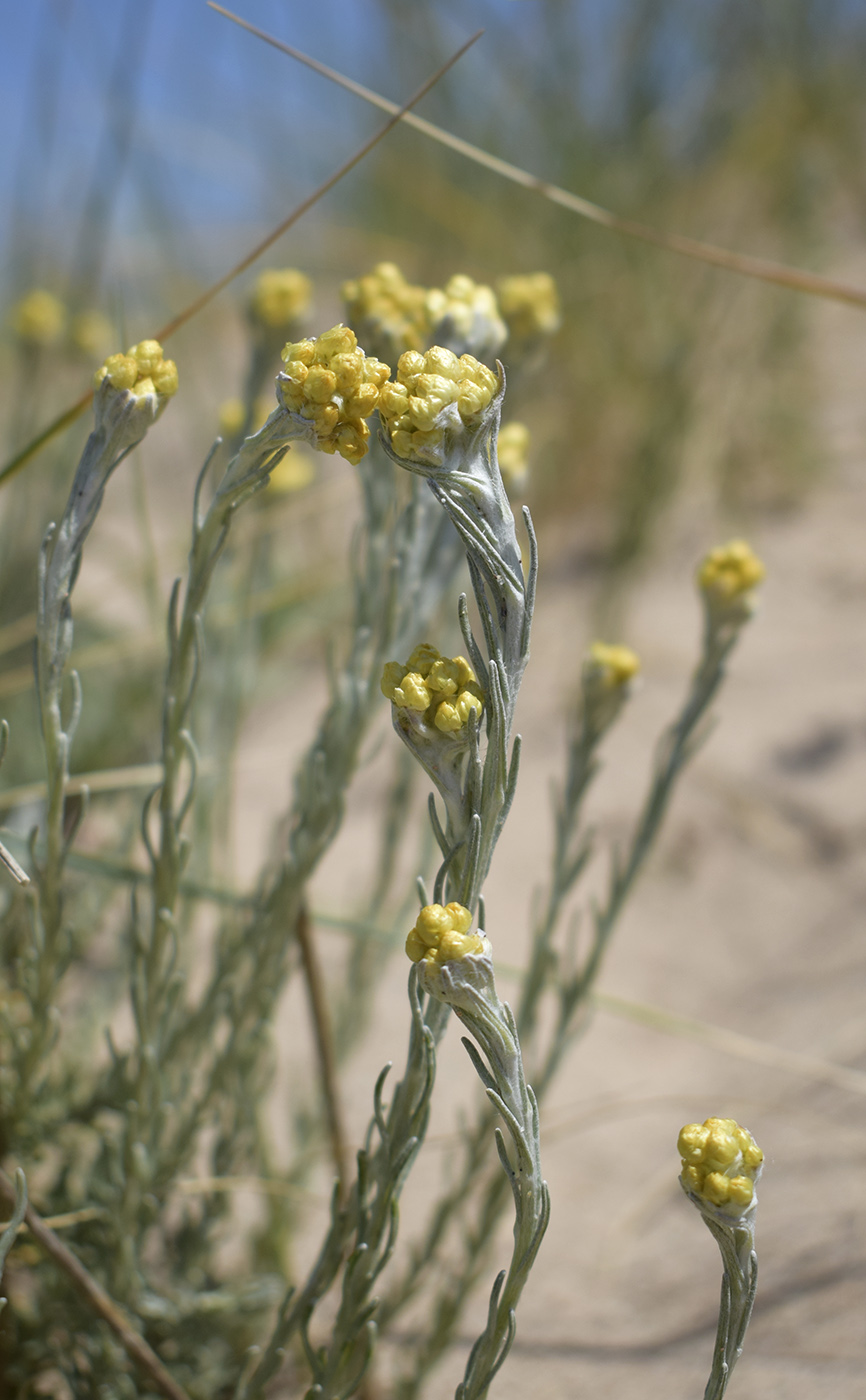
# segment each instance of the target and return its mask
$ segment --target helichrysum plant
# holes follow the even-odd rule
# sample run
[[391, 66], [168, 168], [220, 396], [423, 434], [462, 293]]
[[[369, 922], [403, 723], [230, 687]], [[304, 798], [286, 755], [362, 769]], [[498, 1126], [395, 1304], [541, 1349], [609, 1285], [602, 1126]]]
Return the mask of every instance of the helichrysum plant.
[[[697, 573], [705, 620], [701, 657], [681, 711], [660, 740], [642, 809], [588, 915], [590, 938], [579, 959], [563, 931], [570, 899], [597, 845], [582, 815], [604, 740], [631, 697], [640, 661], [627, 646], [597, 640], [585, 654], [556, 809], [551, 866], [532, 927], [527, 964], [514, 1011], [499, 998], [482, 894], [517, 787], [520, 744], [513, 721], [530, 645], [538, 557], [529, 513], [521, 542], [507, 494], [525, 478], [529, 434], [517, 420], [499, 428], [506, 384], [497, 354], [530, 371], [560, 323], [556, 286], [545, 273], [502, 280], [496, 291], [459, 273], [440, 288], [415, 287], [390, 263], [343, 287], [349, 324], [308, 335], [312, 285], [299, 270], [273, 270], [257, 280], [248, 303], [249, 353], [245, 382], [196, 483], [187, 570], [170, 595], [159, 739], [160, 780], [145, 800], [140, 827], [146, 868], [115, 860], [100, 868], [134, 886], [122, 936], [108, 900], [88, 899], [87, 854], [74, 846], [87, 806], [67, 802], [71, 752], [84, 695], [70, 663], [73, 591], [89, 535], [114, 471], [158, 420], [177, 387], [177, 369], [152, 339], [109, 357], [97, 373], [93, 425], [62, 516], [46, 533], [39, 571], [36, 680], [47, 789], [44, 818], [28, 854], [31, 881], [10, 898], [4, 921], [0, 1143], [5, 1160], [34, 1174], [43, 1213], [69, 1222], [68, 1244], [41, 1255], [18, 1238], [26, 1188], [0, 1176], [11, 1219], [0, 1240], [9, 1279], [9, 1377], [21, 1389], [61, 1376], [78, 1400], [154, 1395], [209, 1400], [291, 1394], [346, 1400], [363, 1386], [380, 1335], [422, 1293], [427, 1327], [394, 1390], [404, 1400], [414, 1395], [453, 1336], [468, 1298], [485, 1273], [503, 1211], [514, 1214], [511, 1259], [494, 1277], [486, 1319], [455, 1390], [459, 1400], [484, 1398], [515, 1337], [517, 1307], [545, 1234], [550, 1206], [540, 1159], [539, 1105], [581, 1024], [611, 936], [659, 830], [676, 781], [694, 749], [764, 569], [741, 540], [712, 551]], [[211, 886], [210, 852], [192, 852], [202, 833], [201, 717], [225, 710], [236, 733], [240, 707], [214, 679], [214, 648], [205, 646], [211, 596], [238, 514], [310, 479], [297, 445], [341, 459], [356, 476], [361, 502], [346, 643], [332, 665], [329, 696], [250, 896]], [[308, 884], [340, 828], [346, 795], [374, 719], [388, 703], [397, 740], [379, 861], [345, 965], [326, 982], [320, 967]], [[731, 1120], [709, 1120], [682, 1132], [683, 1184], [721, 1243], [726, 1278], [710, 1397], [720, 1396], [742, 1344], [755, 1278], [749, 1241], [760, 1152]], [[436, 1050], [454, 1013], [486, 1098], [464, 1133], [464, 1157], [395, 1268], [401, 1192], [424, 1142], [436, 1076]], [[372, 1005], [383, 923], [402, 925], [409, 962], [406, 1048], [401, 1075], [371, 1085], [371, 1123], [353, 1158], [340, 1115], [340, 1072]], [[317, 1078], [291, 1104], [291, 1159], [278, 1162], [270, 1134], [271, 1033], [280, 996], [292, 976], [304, 977], [315, 1035]], [[103, 1054], [66, 1023], [69, 975], [87, 946], [94, 909], [112, 937], [125, 1011]], [[418, 881], [416, 912], [394, 890], [397, 853], [410, 809], [413, 770], [433, 784], [428, 809], [438, 868]], [[287, 1191], [245, 1243], [246, 1270], [223, 1265], [230, 1185], [245, 1175], [269, 1176]], [[300, 1222], [293, 1201], [323, 1157], [335, 1180], [330, 1215], [310, 1271], [297, 1277], [291, 1245]], [[67, 313], [33, 297], [14, 314], [31, 359], [62, 335]], [[201, 942], [195, 912], [204, 897], [220, 908], [205, 974], [188, 977]], [[258, 553], [246, 581], [267, 581], [270, 556]], [[225, 675], [240, 655], [241, 637], [225, 641]], [[480, 630], [458, 589], [468, 576]], [[436, 1267], [448, 1250], [454, 1269], [444, 1281]], [[447, 626], [456, 600], [460, 642]]]
[[705, 1392], [705, 1400], [722, 1400], [734, 1366], [741, 1355], [757, 1287], [757, 1257], [755, 1249], [756, 1184], [762, 1170], [763, 1154], [748, 1131], [731, 1119], [709, 1118], [702, 1124], [688, 1124], [679, 1132], [678, 1147], [682, 1160], [680, 1183], [687, 1197], [695, 1205], [720, 1248], [723, 1270], [719, 1322], [710, 1377]]

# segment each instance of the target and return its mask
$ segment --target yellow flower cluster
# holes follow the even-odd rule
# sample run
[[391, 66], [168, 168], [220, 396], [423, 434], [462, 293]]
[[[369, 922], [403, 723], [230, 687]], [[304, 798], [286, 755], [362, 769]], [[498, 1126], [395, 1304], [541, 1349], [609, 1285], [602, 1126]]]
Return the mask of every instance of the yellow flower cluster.
[[358, 279], [345, 282], [341, 290], [349, 319], [359, 332], [363, 341], [384, 354], [398, 355], [404, 351], [421, 349], [428, 337], [429, 326], [426, 308], [427, 292], [425, 288], [408, 283], [399, 267], [388, 261], [377, 265], [372, 272]]
[[32, 290], [13, 307], [9, 316], [9, 326], [22, 343], [34, 347], [47, 347], [57, 343], [63, 335], [66, 321], [66, 310], [62, 302], [47, 290], [38, 288]]
[[99, 310], [84, 310], [75, 316], [70, 327], [70, 339], [74, 347], [83, 354], [94, 357], [107, 348], [115, 337], [111, 322]]
[[417, 963], [423, 959], [431, 970], [449, 961], [459, 960], [469, 953], [479, 954], [485, 952], [485, 941], [481, 935], [468, 933], [472, 922], [472, 916], [469, 910], [457, 902], [452, 902], [444, 906], [437, 904], [428, 905], [420, 910], [415, 923], [406, 940], [406, 953], [412, 962]]
[[734, 1217], [741, 1215], [749, 1208], [754, 1198], [754, 1183], [763, 1162], [763, 1154], [749, 1133], [732, 1119], [709, 1118], [702, 1124], [687, 1124], [679, 1134], [678, 1147], [682, 1160], [681, 1182], [690, 1194]]
[[379, 405], [381, 389], [390, 372], [389, 367], [359, 350], [354, 332], [342, 325], [337, 325], [317, 338], [287, 344], [281, 353], [285, 368], [277, 380], [278, 395], [286, 409], [308, 421], [315, 433], [317, 449], [332, 454], [337, 452], [354, 465], [366, 454], [369, 430], [365, 421]]
[[429, 339], [446, 338], [470, 344], [481, 353], [494, 355], [507, 338], [508, 330], [502, 319], [495, 295], [490, 287], [476, 282], [466, 274], [456, 274], [450, 278], [444, 289], [431, 289], [426, 295], [426, 312], [430, 330]]
[[424, 714], [425, 720], [443, 733], [456, 733], [464, 729], [473, 710], [479, 718], [483, 707], [482, 692], [474, 672], [464, 657], [445, 658], [431, 644], [423, 643], [414, 649], [405, 666], [392, 661], [385, 665], [381, 683], [382, 692], [395, 706]]
[[541, 272], [533, 274], [512, 276], [501, 279], [496, 285], [500, 309], [508, 328], [509, 336], [515, 340], [530, 341], [555, 333], [561, 323], [561, 312], [557, 288], [554, 280], [548, 273]]
[[590, 646], [585, 663], [585, 679], [593, 681], [601, 688], [608, 691], [615, 691], [628, 684], [640, 669], [640, 659], [630, 648], [620, 645], [612, 645], [596, 641]]
[[472, 425], [489, 405], [497, 389], [497, 379], [491, 370], [470, 355], [457, 356], [449, 350], [434, 345], [426, 354], [410, 351], [400, 356], [396, 381], [391, 381], [383, 388], [379, 407], [381, 416], [390, 434], [391, 447], [400, 458], [434, 459], [445, 438], [445, 427], [439, 420], [441, 413], [453, 405], [462, 423]]
[[734, 540], [712, 550], [703, 561], [698, 572], [698, 584], [702, 591], [713, 600], [723, 604], [740, 599], [765, 578], [765, 567], [744, 540]]
[[129, 390], [138, 399], [154, 394], [167, 399], [176, 393], [178, 386], [178, 373], [174, 362], [163, 358], [162, 346], [153, 339], [142, 341], [131, 347], [126, 355], [120, 353], [109, 356], [95, 374], [94, 383], [97, 389], [106, 379], [115, 390]]
[[[236, 438], [243, 428], [246, 420], [246, 408], [242, 399], [233, 397], [223, 401], [219, 408], [218, 420], [220, 435], [227, 439]], [[255, 400], [250, 431], [255, 434], [264, 425], [273, 410], [273, 401], [270, 397], [263, 395]]]
[[525, 424], [515, 421], [501, 427], [497, 441], [497, 457], [502, 477], [507, 486], [518, 487], [524, 483], [527, 475], [530, 438], [529, 430]]
[[265, 269], [255, 282], [249, 304], [249, 312], [251, 320], [270, 330], [284, 329], [305, 315], [311, 305], [312, 283], [308, 277], [296, 269]]

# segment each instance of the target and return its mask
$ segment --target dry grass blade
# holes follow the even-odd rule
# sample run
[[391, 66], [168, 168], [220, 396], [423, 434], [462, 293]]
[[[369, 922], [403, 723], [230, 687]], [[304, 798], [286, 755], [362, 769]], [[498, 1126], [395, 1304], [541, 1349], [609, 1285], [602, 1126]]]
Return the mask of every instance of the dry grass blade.
[[[621, 216], [495, 156], [411, 112], [407, 112], [399, 119], [421, 133], [520, 186], [534, 191], [556, 204], [591, 222], [620, 234], [723, 269], [799, 292], [842, 302], [866, 310], [866, 290], [858, 287], [768, 259], [742, 254], [680, 234], [664, 232]], [[383, 111], [398, 113], [397, 104], [259, 29], [212, 0], [208, 0], [208, 6], [287, 55]]]
[[827, 1061], [818, 1057], [782, 1049], [712, 1024], [674, 1014], [657, 1007], [601, 993], [593, 993], [593, 1000], [600, 1009], [661, 1031], [690, 1039], [751, 1062], [827, 1083], [860, 1096], [866, 1096], [866, 1073]]
[[[153, 335], [153, 339], [163, 342], [190, 320], [234, 280], [245, 271], [346, 175], [351, 172], [392, 129], [441, 79], [480, 37], [483, 31], [479, 29], [425, 82], [402, 107], [395, 106], [389, 120], [322, 184], [242, 259]], [[24, 467], [46, 443], [75, 421], [91, 402], [94, 393], [90, 390], [54, 420], [35, 438], [0, 469], [0, 488]]]

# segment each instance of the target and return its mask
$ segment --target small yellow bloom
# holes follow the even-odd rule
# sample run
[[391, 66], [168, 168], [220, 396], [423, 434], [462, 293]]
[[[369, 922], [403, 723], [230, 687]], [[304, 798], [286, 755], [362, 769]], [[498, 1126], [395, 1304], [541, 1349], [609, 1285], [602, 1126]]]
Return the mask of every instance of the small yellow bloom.
[[269, 330], [285, 330], [302, 319], [309, 310], [312, 294], [312, 283], [308, 277], [296, 269], [265, 269], [255, 282], [249, 304], [250, 320]]
[[740, 1216], [753, 1204], [754, 1186], [763, 1164], [763, 1154], [747, 1130], [731, 1119], [709, 1118], [702, 1124], [693, 1123], [685, 1126], [679, 1134], [678, 1147], [682, 1160], [681, 1180], [686, 1191], [700, 1202], [705, 1202], [732, 1217]]
[[296, 445], [286, 455], [271, 472], [267, 490], [273, 494], [284, 495], [294, 493], [308, 486], [315, 477], [315, 459], [311, 453]]
[[417, 963], [423, 960], [431, 971], [447, 962], [461, 959], [469, 953], [478, 954], [485, 952], [485, 943], [481, 935], [469, 933], [473, 917], [469, 910], [457, 902], [452, 902], [444, 907], [438, 904], [425, 906], [418, 914], [415, 925], [406, 939], [406, 951], [411, 961]]
[[377, 354], [393, 360], [405, 351], [421, 349], [426, 342], [429, 332], [426, 310], [426, 291], [423, 287], [410, 285], [399, 268], [394, 263], [379, 263], [370, 274], [343, 284], [342, 295], [346, 305], [348, 318], [361, 340]]
[[425, 722], [443, 733], [458, 733], [467, 727], [471, 711], [479, 718], [483, 709], [483, 696], [473, 669], [464, 657], [445, 658], [431, 644], [423, 643], [415, 648], [405, 666], [395, 662], [386, 663], [380, 684], [383, 694], [399, 708], [411, 710], [424, 715]]
[[635, 652], [625, 646], [607, 644], [597, 641], [590, 646], [585, 665], [585, 680], [590, 680], [606, 690], [615, 691], [627, 685], [640, 670], [640, 661]]
[[734, 540], [709, 552], [699, 567], [698, 582], [700, 588], [710, 600], [722, 605], [727, 604], [744, 597], [765, 578], [765, 567], [744, 540]]
[[95, 356], [104, 351], [114, 338], [112, 323], [98, 310], [85, 310], [74, 317], [70, 327], [70, 340], [76, 349], [89, 356]]
[[381, 390], [390, 373], [389, 367], [363, 352], [352, 330], [338, 324], [317, 338], [286, 344], [282, 352], [285, 369], [277, 378], [278, 397], [288, 411], [307, 421], [317, 449], [332, 454], [337, 452], [352, 463], [357, 463], [366, 454], [369, 432], [365, 419], [378, 407]]
[[489, 368], [470, 355], [457, 356], [443, 347], [435, 346], [425, 354], [407, 352], [399, 358], [396, 383], [384, 386], [379, 406], [380, 415], [389, 433], [392, 448], [399, 457], [435, 460], [445, 438], [446, 429], [475, 424], [496, 393], [498, 379]]
[[246, 415], [244, 403], [240, 398], [234, 397], [226, 400], [220, 405], [218, 419], [220, 435], [224, 438], [233, 439], [240, 433], [244, 425]]
[[475, 355], [488, 360], [495, 356], [507, 338], [507, 328], [502, 319], [495, 295], [489, 286], [478, 284], [468, 275], [458, 274], [451, 277], [443, 289], [431, 289], [426, 295], [426, 310], [430, 338], [451, 343], [462, 349], [469, 349]]
[[510, 343], [516, 341], [531, 342], [553, 334], [561, 325], [561, 313], [557, 288], [554, 280], [548, 273], [541, 272], [533, 274], [512, 276], [501, 279], [497, 284], [497, 293], [502, 314], [508, 327]]
[[93, 377], [96, 389], [106, 380], [116, 390], [131, 391], [138, 399], [151, 395], [167, 400], [176, 393], [178, 386], [177, 368], [173, 361], [163, 359], [162, 347], [153, 339], [145, 340], [130, 348], [127, 354], [115, 354], [108, 357]]
[[21, 342], [26, 345], [45, 348], [57, 343], [63, 334], [66, 320], [66, 310], [62, 302], [46, 289], [34, 289], [18, 302], [12, 309], [9, 316], [10, 327]]
[[530, 432], [525, 424], [515, 421], [501, 427], [497, 439], [497, 457], [503, 480], [508, 487], [519, 488], [524, 484], [528, 473], [528, 457], [530, 441]]

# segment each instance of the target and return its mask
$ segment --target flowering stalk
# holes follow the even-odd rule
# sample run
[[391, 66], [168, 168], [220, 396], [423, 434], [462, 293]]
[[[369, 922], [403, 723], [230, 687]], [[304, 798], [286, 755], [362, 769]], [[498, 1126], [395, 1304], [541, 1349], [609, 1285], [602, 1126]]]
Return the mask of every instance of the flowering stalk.
[[[348, 1397], [356, 1391], [367, 1368], [376, 1338], [376, 1299], [371, 1295], [376, 1281], [391, 1256], [396, 1241], [399, 1195], [425, 1135], [435, 1074], [435, 1047], [445, 1028], [445, 1015], [423, 1019], [417, 973], [413, 968], [409, 981], [409, 999], [412, 1019], [406, 1069], [388, 1108], [381, 1098], [389, 1065], [378, 1078], [374, 1095], [374, 1115], [357, 1158], [357, 1175], [344, 1204], [336, 1187], [332, 1199], [331, 1223], [314, 1267], [299, 1292], [288, 1291], [269, 1342], [239, 1382], [235, 1400], [256, 1400], [280, 1369], [290, 1339], [299, 1332], [312, 1376], [311, 1397]], [[323, 1347], [313, 1344], [309, 1328], [318, 1304], [343, 1269], [340, 1302], [329, 1339]]]
[[36, 1090], [40, 1069], [60, 1029], [53, 1005], [55, 990], [69, 959], [63, 936], [62, 882], [65, 862], [85, 809], [84, 802], [70, 831], [63, 830], [70, 750], [81, 711], [81, 686], [76, 672], [71, 672], [72, 702], [67, 718], [62, 713], [63, 683], [72, 644], [71, 596], [80, 569], [84, 545], [101, 506], [108, 480], [125, 457], [144, 437], [178, 387], [175, 363], [164, 360], [157, 341], [142, 341], [126, 354], [111, 355], [97, 374], [93, 428], [82, 453], [60, 523], [48, 526], [39, 559], [35, 670], [38, 709], [46, 762], [47, 796], [41, 860], [34, 860], [37, 900], [33, 912], [33, 942], [23, 986], [29, 1003], [30, 1022], [26, 1035], [16, 1037], [18, 1063], [13, 1100], [8, 1113], [9, 1133]]
[[732, 1119], [709, 1118], [703, 1125], [689, 1124], [681, 1130], [677, 1144], [682, 1158], [681, 1186], [696, 1207], [720, 1248], [723, 1266], [719, 1321], [711, 1371], [703, 1400], [722, 1400], [732, 1371], [742, 1353], [745, 1336], [751, 1316], [757, 1284], [757, 1256], [755, 1248], [756, 1183], [762, 1171], [763, 1154], [749, 1133]]
[[[455, 658], [444, 675], [434, 655], [427, 671], [413, 669], [414, 653], [405, 667], [386, 670], [382, 687], [392, 700], [394, 727], [436, 785], [445, 805], [446, 823], [440, 826], [431, 802], [431, 817], [444, 860], [436, 884], [436, 899], [445, 893], [474, 910], [515, 791], [519, 758], [519, 738], [508, 755], [517, 695], [528, 656], [538, 557], [528, 511], [524, 512], [531, 548], [529, 578], [524, 575], [514, 522], [496, 459], [496, 437], [505, 382], [469, 355], [458, 356], [435, 345], [426, 355], [408, 352], [400, 358], [397, 382], [384, 386], [380, 409], [388, 452], [406, 469], [426, 478], [433, 495], [449, 516], [464, 546], [484, 636], [486, 659], [471, 633], [466, 598], [461, 599], [459, 616], [468, 658]], [[436, 690], [457, 698], [456, 711], [444, 721]], [[482, 761], [478, 713], [483, 706], [487, 744]]]
[[[169, 612], [169, 658], [164, 692], [162, 745], [163, 781], [145, 803], [142, 830], [151, 860], [153, 896], [149, 930], [136, 927], [132, 995], [138, 1041], [124, 1139], [125, 1180], [120, 1218], [125, 1284], [130, 1284], [130, 1245], [146, 1222], [145, 1197], [164, 1189], [189, 1150], [206, 1106], [222, 1081], [226, 1051], [212, 1065], [197, 1093], [190, 1093], [190, 1073], [183, 1057], [178, 1060], [176, 1037], [180, 1026], [188, 1037], [189, 1025], [179, 1013], [181, 984], [176, 973], [177, 941], [175, 915], [181, 877], [190, 851], [183, 828], [195, 795], [197, 758], [188, 725], [202, 659], [203, 613], [214, 570], [226, 543], [234, 513], [263, 486], [292, 443], [299, 440], [353, 457], [362, 452], [367, 429], [362, 414], [371, 411], [388, 368], [366, 358], [344, 327], [335, 327], [314, 341], [304, 342], [297, 372], [277, 377], [278, 406], [258, 433], [245, 439], [226, 471], [206, 512], [200, 509], [200, 496], [213, 454], [205, 464], [197, 482], [187, 584], [181, 609], [179, 581], [174, 587]], [[169, 1133], [163, 1104], [168, 1097], [182, 1106]], [[234, 1053], [244, 1024], [233, 1017], [229, 1052]], [[150, 837], [150, 811], [157, 804], [159, 837], [155, 844]], [[316, 381], [313, 394], [304, 390], [307, 377]], [[173, 1094], [166, 1093], [169, 1078], [176, 1078]], [[208, 1002], [211, 1026], [216, 1003]]]
[[526, 1081], [517, 1029], [510, 1007], [499, 1000], [495, 986], [490, 942], [481, 931], [470, 935], [471, 914], [462, 906], [453, 902], [444, 909], [436, 904], [422, 909], [407, 941], [407, 952], [420, 968], [419, 981], [432, 999], [451, 1008], [473, 1036], [484, 1055], [464, 1036], [463, 1042], [486, 1091], [488, 1101], [504, 1120], [513, 1146], [513, 1160], [509, 1155], [500, 1128], [494, 1130], [501, 1165], [511, 1188], [515, 1212], [514, 1239], [510, 1268], [498, 1274], [492, 1289], [486, 1325], [473, 1347], [454, 1400], [481, 1400], [507, 1356], [515, 1337], [515, 1311], [549, 1221], [549, 1193], [541, 1174], [538, 1109], [534, 1093]]
[[[532, 1077], [539, 1102], [553, 1081], [582, 1012], [586, 1011], [611, 935], [661, 827], [677, 779], [701, 743], [703, 721], [723, 679], [728, 657], [754, 607], [753, 590], [763, 577], [763, 566], [747, 546], [738, 540], [711, 552], [698, 570], [698, 584], [705, 610], [702, 654], [681, 712], [660, 741], [646, 799], [624, 857], [614, 858], [607, 898], [592, 907], [593, 938], [583, 965], [570, 973], [552, 944], [567, 898], [592, 854], [592, 835], [579, 836], [578, 822], [584, 797], [595, 772], [597, 746], [622, 709], [639, 662], [627, 648], [593, 644], [583, 666], [580, 716], [569, 746], [566, 783], [557, 814], [553, 866], [543, 911], [535, 930], [531, 956], [516, 1019], [524, 1045], [531, 1043], [536, 1028], [540, 999], [547, 986], [554, 984], [560, 1008], [550, 1042]], [[441, 1289], [432, 1310], [435, 1321], [410, 1374], [401, 1381], [400, 1400], [410, 1400], [417, 1392], [423, 1376], [451, 1339], [465, 1300], [479, 1277], [492, 1233], [508, 1199], [500, 1174], [483, 1172], [491, 1116], [484, 1111], [464, 1135], [463, 1161], [454, 1182], [434, 1206], [421, 1240], [413, 1248], [409, 1263], [383, 1300], [382, 1325], [389, 1324], [417, 1294], [449, 1231], [459, 1230], [462, 1259], [454, 1280]]]

